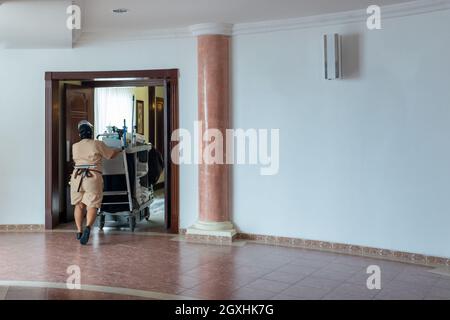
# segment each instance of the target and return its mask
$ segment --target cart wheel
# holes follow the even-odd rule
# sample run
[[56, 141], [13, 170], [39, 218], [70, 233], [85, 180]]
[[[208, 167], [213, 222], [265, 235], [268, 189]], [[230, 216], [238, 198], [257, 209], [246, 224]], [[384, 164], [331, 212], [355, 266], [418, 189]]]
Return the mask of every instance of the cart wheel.
[[131, 231], [134, 232], [136, 225], [136, 217], [130, 217], [129, 219], [129, 223]]
[[102, 231], [105, 225], [105, 215], [100, 215], [99, 228]]

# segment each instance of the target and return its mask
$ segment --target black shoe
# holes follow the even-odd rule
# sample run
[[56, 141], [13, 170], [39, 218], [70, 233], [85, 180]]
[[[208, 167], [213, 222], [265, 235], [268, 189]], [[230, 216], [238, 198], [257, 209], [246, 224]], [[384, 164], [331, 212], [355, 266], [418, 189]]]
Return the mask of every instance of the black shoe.
[[86, 227], [84, 230], [82, 235], [80, 239], [80, 243], [83, 245], [86, 245], [88, 243], [90, 235], [90, 227]]
[[77, 240], [80, 240], [82, 236], [82, 233], [77, 233], [76, 236]]

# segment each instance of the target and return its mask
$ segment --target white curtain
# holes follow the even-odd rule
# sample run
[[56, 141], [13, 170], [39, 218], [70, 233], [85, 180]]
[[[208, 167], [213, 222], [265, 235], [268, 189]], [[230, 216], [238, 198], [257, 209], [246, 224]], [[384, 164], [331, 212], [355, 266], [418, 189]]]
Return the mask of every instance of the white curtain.
[[95, 88], [95, 135], [97, 135], [105, 132], [108, 126], [115, 126], [122, 129], [124, 120], [125, 118], [129, 133], [131, 131], [132, 123], [133, 101], [133, 88]]

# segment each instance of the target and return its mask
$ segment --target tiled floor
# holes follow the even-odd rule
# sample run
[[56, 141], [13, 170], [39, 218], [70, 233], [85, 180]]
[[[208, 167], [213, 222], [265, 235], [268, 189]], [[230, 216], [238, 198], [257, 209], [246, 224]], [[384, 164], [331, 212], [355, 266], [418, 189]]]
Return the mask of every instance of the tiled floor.
[[[85, 247], [80, 246], [72, 232], [57, 232], [53, 233], [0, 233], [0, 281], [11, 281], [18, 280], [65, 283], [68, 277], [67, 268], [72, 265], [78, 265], [81, 270], [81, 284], [119, 288], [128, 288], [194, 298], [209, 299], [365, 299], [450, 299], [450, 277], [429, 273], [430, 268], [388, 261], [291, 248], [269, 246], [251, 243], [240, 246], [223, 246], [196, 244], [176, 241], [169, 235], [139, 235], [95, 232], [89, 245]], [[0, 288], [0, 298], [12, 299], [16, 298], [73, 299], [128, 299], [134, 295], [117, 295], [84, 291], [72, 292], [63, 289], [13, 288]], [[381, 268], [382, 290], [368, 290], [366, 286], [367, 277], [366, 270], [369, 265], [377, 265]]]

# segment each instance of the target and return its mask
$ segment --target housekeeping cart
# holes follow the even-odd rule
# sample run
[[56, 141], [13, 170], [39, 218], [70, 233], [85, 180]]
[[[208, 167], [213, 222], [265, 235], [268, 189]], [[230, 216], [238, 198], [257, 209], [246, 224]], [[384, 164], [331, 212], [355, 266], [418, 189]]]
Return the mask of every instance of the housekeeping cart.
[[[103, 164], [104, 196], [102, 206], [98, 212], [98, 226], [102, 230], [107, 222], [113, 222], [116, 224], [128, 224], [129, 228], [134, 231], [138, 220], [139, 221], [150, 218], [150, 207], [154, 199], [153, 187], [149, 182], [148, 174], [149, 170], [148, 162], [149, 152], [152, 148], [152, 144], [144, 144], [140, 145], [131, 145], [124, 149], [121, 156], [111, 160], [104, 160]], [[120, 148], [123, 144], [122, 140], [106, 135], [103, 138], [103, 142], [110, 147]]]

